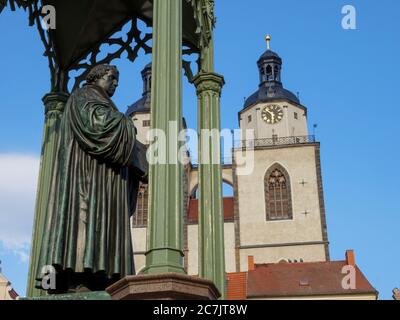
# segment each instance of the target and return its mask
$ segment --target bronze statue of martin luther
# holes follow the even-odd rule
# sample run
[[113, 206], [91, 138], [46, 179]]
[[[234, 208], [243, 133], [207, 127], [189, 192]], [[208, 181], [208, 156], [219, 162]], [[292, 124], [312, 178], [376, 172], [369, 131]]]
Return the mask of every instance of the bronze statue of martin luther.
[[135, 209], [139, 181], [147, 181], [147, 165], [144, 148], [136, 139], [136, 130], [132, 120], [120, 112], [111, 99], [118, 87], [119, 73], [115, 66], [100, 65], [93, 68], [89, 74], [85, 85], [72, 93], [66, 105], [60, 129], [60, 138], [58, 144], [58, 155], [54, 170], [55, 174], [52, 182], [50, 199], [46, 213], [46, 223], [40, 246], [40, 258], [36, 277], [39, 286], [42, 276], [41, 271], [43, 266], [53, 266], [57, 272], [55, 288], [48, 293], [60, 293], [103, 290], [112, 283], [124, 277], [135, 273], [131, 238], [130, 218]]

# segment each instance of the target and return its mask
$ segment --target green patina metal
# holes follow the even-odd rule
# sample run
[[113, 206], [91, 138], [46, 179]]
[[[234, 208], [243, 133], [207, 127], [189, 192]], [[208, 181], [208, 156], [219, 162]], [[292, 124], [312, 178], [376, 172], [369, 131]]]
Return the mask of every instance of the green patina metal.
[[[224, 239], [223, 193], [222, 192], [222, 172], [220, 154], [221, 149], [219, 136], [207, 135], [200, 134], [199, 153], [201, 161], [199, 165], [199, 189], [200, 193], [199, 204], [199, 275], [204, 278], [212, 280], [216, 285], [220, 291], [223, 299], [226, 293], [225, 284], [225, 262]], [[221, 92], [224, 81], [223, 77], [213, 73], [207, 73], [203, 72], [196, 76], [194, 80], [197, 89], [199, 110], [198, 111], [198, 122], [199, 130], [203, 130], [220, 132], [220, 108], [219, 110]], [[205, 148], [211, 152], [204, 152]]]
[[[68, 96], [67, 89], [69, 71], [78, 67], [92, 67], [97, 64], [120, 57], [124, 50], [128, 51], [128, 55], [133, 62], [136, 55], [129, 54], [129, 44], [113, 39], [108, 41], [120, 44], [123, 50], [119, 50], [106, 61], [99, 61], [92, 59], [88, 65], [78, 63], [92, 53], [97, 54], [101, 44], [133, 17], [140, 17], [149, 25], [153, 24], [153, 43], [152, 124], [154, 128], [161, 129], [169, 136], [169, 121], [176, 121], [178, 133], [182, 126], [182, 43], [200, 53], [200, 71], [193, 81], [197, 88], [199, 115], [199, 129], [220, 130], [220, 96], [224, 81], [222, 77], [214, 73], [214, 47], [213, 30], [215, 23], [213, 0], [158, 0], [114, 1], [102, 0], [94, 2], [87, 0], [76, 3], [62, 0], [42, 0], [42, 4], [54, 5], [57, 10], [57, 18], [60, 23], [59, 27], [44, 34], [40, 27], [39, 0], [8, 1], [12, 9], [15, 3], [30, 12], [30, 25], [36, 24], [45, 46], [51, 74], [51, 94], [45, 97], [46, 113], [32, 244], [28, 296], [39, 296], [43, 293], [33, 288], [34, 275], [37, 271], [38, 258], [37, 243], [43, 232], [45, 207], [49, 197], [48, 192], [53, 171], [53, 166], [56, 155], [55, 147], [64, 104]], [[150, 274], [169, 272], [184, 273], [182, 236], [183, 218], [183, 169], [181, 164], [155, 164], [150, 167], [150, 215], [145, 272]], [[213, 281], [225, 297], [225, 276], [222, 187], [221, 163], [213, 164], [212, 154], [198, 155], [209, 164], [199, 164], [200, 183], [199, 266], [200, 276]], [[214, 140], [210, 138], [200, 139], [200, 151], [205, 144], [220, 151], [220, 139]], [[178, 136], [174, 136], [173, 140], [169, 142], [174, 149], [179, 150]], [[149, 49], [143, 42], [136, 44], [148, 53]], [[101, 23], [104, 27], [101, 33], [97, 26]], [[70, 21], [73, 16], [74, 26], [64, 22]], [[132, 39], [138, 40], [137, 33]], [[2, 0], [3, 5], [8, 3]]]
[[32, 241], [28, 281], [27, 296], [41, 296], [46, 293], [41, 290], [35, 289], [35, 276], [37, 272], [37, 267], [39, 259], [39, 255], [40, 239], [44, 233], [43, 229], [45, 224], [45, 217], [44, 213], [49, 202], [51, 181], [53, 174], [54, 165], [56, 161], [56, 148], [63, 111], [69, 95], [64, 93], [57, 94], [48, 94], [43, 99], [45, 106], [45, 118], [39, 175], [34, 218], [34, 223], [32, 235]]
[[193, 0], [198, 27], [201, 31], [201, 36], [199, 41], [200, 53], [200, 71], [193, 81], [197, 89], [198, 101], [198, 127], [200, 132], [199, 151], [199, 158], [201, 162], [199, 166], [199, 266], [199, 276], [214, 281], [221, 294], [221, 299], [226, 298], [225, 250], [224, 245], [224, 217], [222, 183], [221, 152], [220, 138], [209, 135], [202, 135], [201, 130], [220, 132], [221, 127], [220, 114], [220, 99], [222, 88], [225, 82], [223, 77], [214, 72], [214, 40], [213, 31], [216, 21], [214, 13], [214, 0], [205, 0], [197, 1]]
[[[182, 127], [182, 64], [181, 60], [182, 36], [182, 2], [178, 0], [154, 0], [153, 36], [152, 91], [152, 128], [162, 130], [168, 138], [166, 148], [167, 152], [166, 159], [166, 164], [154, 164], [150, 166], [149, 185], [150, 203], [149, 201], [150, 216], [148, 226], [148, 250], [146, 254], [146, 267], [144, 272], [149, 274], [173, 272], [184, 273], [183, 258], [183, 169], [181, 164], [170, 154], [169, 149], [176, 155], [179, 149], [178, 134]], [[176, 132], [171, 132], [170, 123], [176, 123]]]

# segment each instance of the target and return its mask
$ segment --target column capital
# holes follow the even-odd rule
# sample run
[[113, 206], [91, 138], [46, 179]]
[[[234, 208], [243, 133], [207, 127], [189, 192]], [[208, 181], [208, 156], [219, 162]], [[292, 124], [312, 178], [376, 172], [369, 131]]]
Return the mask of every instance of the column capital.
[[66, 102], [67, 102], [70, 95], [69, 94], [60, 92], [61, 93], [53, 93], [55, 92], [47, 94], [42, 98], [42, 100], [45, 106], [45, 115], [46, 115], [52, 112], [58, 112], [63, 113], [65, 106]]
[[197, 92], [198, 95], [205, 91], [212, 91], [219, 94], [220, 96], [223, 87], [225, 83], [224, 77], [218, 74], [214, 73], [206, 73], [202, 72], [195, 76], [193, 80], [194, 85], [196, 86]]

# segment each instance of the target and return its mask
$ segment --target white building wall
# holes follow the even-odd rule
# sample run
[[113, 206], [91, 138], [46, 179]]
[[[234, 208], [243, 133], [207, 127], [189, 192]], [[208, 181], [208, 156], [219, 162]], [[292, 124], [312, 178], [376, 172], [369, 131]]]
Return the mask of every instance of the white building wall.
[[143, 144], [148, 145], [149, 143], [147, 139], [147, 134], [150, 129], [150, 127], [144, 126], [144, 121], [150, 121], [151, 119], [151, 114], [149, 113], [136, 113], [132, 118], [134, 123], [137, 130], [137, 140]]
[[[259, 104], [245, 111], [241, 115], [240, 126], [242, 130], [242, 140], [246, 139], [244, 135], [246, 130], [251, 129], [255, 130], [255, 139], [271, 139], [275, 134], [279, 137], [304, 136], [308, 136], [307, 119], [306, 109], [283, 101], [278, 102]], [[262, 112], [265, 107], [270, 105], [279, 105], [282, 109], [284, 113], [283, 119], [278, 124], [268, 124], [262, 120]], [[249, 116], [251, 116], [251, 122], [249, 122]], [[295, 119], [295, 112], [297, 115], [297, 119]]]
[[12, 288], [10, 283], [0, 272], [0, 301], [9, 300], [13, 300], [13, 299], [10, 295], [10, 291]]
[[145, 266], [145, 257], [144, 253], [145, 253], [147, 248], [146, 245], [147, 228], [132, 228], [131, 230], [132, 234], [133, 250], [134, 254], [134, 258], [136, 273], [139, 273]]
[[[188, 258], [188, 275], [198, 275], [199, 271], [198, 266], [198, 225], [188, 225]], [[235, 240], [234, 223], [224, 223], [225, 241], [225, 256], [226, 272], [236, 272], [235, 255]]]
[[[312, 145], [289, 147], [254, 150], [254, 169], [250, 175], [238, 176], [239, 209], [240, 217], [240, 236], [241, 246], [266, 246], [295, 243], [323, 242], [321, 220], [315, 156], [316, 146]], [[266, 221], [266, 208], [264, 190], [264, 178], [268, 169], [277, 163], [284, 167], [290, 176], [293, 219], [281, 221]], [[247, 265], [247, 255], [254, 255], [257, 263], [274, 263], [281, 259], [302, 259], [306, 261], [325, 261], [326, 257], [323, 245], [315, 246], [271, 248], [265, 248], [253, 249], [248, 252], [241, 254], [241, 267]], [[304, 186], [300, 183], [304, 181]], [[307, 211], [308, 215], [303, 214]]]

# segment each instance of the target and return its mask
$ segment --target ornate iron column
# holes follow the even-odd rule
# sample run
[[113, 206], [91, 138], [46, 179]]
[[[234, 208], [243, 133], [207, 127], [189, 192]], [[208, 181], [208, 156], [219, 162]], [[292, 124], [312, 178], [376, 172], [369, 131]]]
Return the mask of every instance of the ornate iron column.
[[[146, 266], [144, 273], [150, 274], [169, 273], [184, 273], [183, 260], [183, 187], [183, 168], [171, 153], [176, 155], [179, 149], [178, 134], [182, 127], [182, 0], [154, 0], [153, 22], [152, 105], [152, 114], [151, 118], [152, 128], [165, 133], [167, 139], [166, 150], [166, 164], [159, 163], [150, 165], [149, 182], [149, 220], [147, 238], [148, 250], [146, 254]], [[176, 131], [171, 126], [172, 122], [176, 124]]]
[[[224, 221], [221, 160], [220, 126], [220, 98], [224, 80], [222, 76], [214, 73], [214, 56], [213, 29], [215, 22], [213, 1], [202, 1], [203, 5], [198, 10], [203, 28], [203, 36], [201, 42], [200, 72], [194, 79], [198, 97], [198, 128], [200, 133], [199, 146], [199, 232], [199, 276], [213, 281], [221, 293], [223, 300], [226, 295], [224, 235]], [[203, 134], [204, 130], [210, 134]]]
[[58, 134], [64, 108], [69, 96], [67, 93], [51, 93], [46, 95], [43, 99], [45, 107], [45, 117], [39, 174], [33, 230], [32, 237], [29, 275], [27, 293], [28, 297], [40, 296], [46, 293], [41, 290], [35, 289], [35, 279], [37, 272], [40, 252], [39, 252], [44, 223], [46, 217], [47, 205], [49, 201], [50, 193], [50, 187], [54, 171], [54, 163], [56, 162], [57, 150]]
[[69, 97], [68, 88], [68, 70], [63, 70], [59, 67], [57, 55], [55, 53], [50, 33], [42, 28], [40, 19], [41, 15], [41, 8], [38, 0], [26, 0], [24, 1], [16, 1], [17, 5], [21, 7], [29, 12], [29, 26], [36, 26], [45, 50], [44, 55], [48, 59], [50, 75], [50, 82], [51, 86], [50, 93], [45, 95], [42, 100], [45, 107], [45, 116], [38, 181], [34, 218], [28, 279], [27, 290], [27, 297], [43, 296], [47, 292], [35, 288], [36, 280], [36, 276], [38, 272], [39, 264], [40, 249], [50, 194], [50, 189], [54, 172], [54, 165], [57, 155], [57, 147], [59, 135], [59, 129], [65, 105]]

